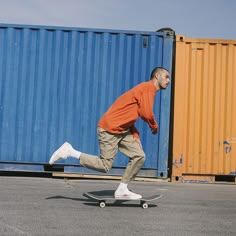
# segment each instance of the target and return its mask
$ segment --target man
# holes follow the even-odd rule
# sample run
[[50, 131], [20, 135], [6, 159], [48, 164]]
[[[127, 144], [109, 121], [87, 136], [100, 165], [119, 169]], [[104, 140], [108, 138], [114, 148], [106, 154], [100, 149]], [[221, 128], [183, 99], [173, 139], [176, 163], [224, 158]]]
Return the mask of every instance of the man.
[[143, 197], [139, 194], [134, 193], [128, 190], [128, 183], [135, 177], [145, 161], [145, 155], [139, 138], [139, 134], [134, 125], [136, 121], [140, 116], [145, 122], [147, 122], [153, 134], [157, 134], [158, 130], [158, 126], [153, 113], [154, 100], [156, 92], [162, 89], [166, 89], [170, 81], [170, 76], [168, 70], [160, 67], [155, 67], [151, 73], [151, 77], [150, 81], [141, 83], [119, 97], [102, 117], [99, 121], [97, 131], [100, 149], [100, 157], [82, 153], [76, 150], [67, 142], [62, 145], [52, 156], [49, 162], [51, 164], [60, 159], [65, 159], [68, 157], [73, 157], [79, 159], [82, 166], [101, 172], [107, 172], [111, 169], [116, 154], [118, 150], [130, 158], [121, 182], [115, 192], [115, 198], [120, 199], [139, 199]]

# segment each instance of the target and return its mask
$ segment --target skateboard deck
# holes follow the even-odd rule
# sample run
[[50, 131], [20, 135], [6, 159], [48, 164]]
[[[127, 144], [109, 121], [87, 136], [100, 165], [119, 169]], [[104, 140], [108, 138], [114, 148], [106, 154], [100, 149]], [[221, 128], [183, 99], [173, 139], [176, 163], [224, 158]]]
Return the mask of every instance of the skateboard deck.
[[98, 201], [99, 206], [102, 208], [103, 208], [106, 206], [106, 202], [119, 202], [134, 201], [138, 201], [140, 202], [140, 206], [144, 209], [148, 208], [148, 202], [156, 200], [162, 197], [162, 195], [158, 194], [152, 195], [147, 197], [143, 197], [140, 199], [136, 199], [118, 198], [118, 199], [114, 197], [114, 191], [103, 191], [99, 192], [90, 192], [84, 193], [85, 196], [91, 199]]

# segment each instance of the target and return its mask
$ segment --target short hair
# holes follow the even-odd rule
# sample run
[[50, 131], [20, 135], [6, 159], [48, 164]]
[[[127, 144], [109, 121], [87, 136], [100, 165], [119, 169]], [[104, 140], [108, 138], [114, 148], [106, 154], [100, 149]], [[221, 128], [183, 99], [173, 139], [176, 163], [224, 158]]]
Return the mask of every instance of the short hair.
[[162, 67], [155, 67], [152, 71], [150, 77], [151, 80], [154, 78], [156, 73], [161, 74], [163, 71], [164, 70], [168, 72], [169, 72], [166, 68]]

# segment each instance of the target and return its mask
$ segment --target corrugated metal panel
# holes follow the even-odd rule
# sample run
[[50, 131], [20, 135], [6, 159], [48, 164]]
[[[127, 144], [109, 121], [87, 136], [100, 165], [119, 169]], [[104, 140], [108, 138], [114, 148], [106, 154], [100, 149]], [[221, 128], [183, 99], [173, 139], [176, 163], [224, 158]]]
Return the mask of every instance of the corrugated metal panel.
[[174, 116], [173, 172], [173, 178], [186, 174], [200, 174], [205, 175], [209, 174], [216, 175], [227, 175], [236, 174], [236, 92], [236, 80], [235, 76], [236, 72], [236, 41], [228, 40], [198, 39], [186, 38], [183, 36], [177, 36], [176, 41], [176, 58], [175, 81]]
[[[74, 147], [84, 152], [98, 154], [98, 145], [96, 135], [96, 125], [102, 115], [119, 95], [138, 83], [149, 79], [150, 71], [156, 66], [164, 66], [171, 71], [172, 61], [173, 36], [168, 36], [164, 33], [102, 30], [71, 28], [11, 25], [0, 25], [0, 157], [0, 161], [28, 162], [33, 163], [47, 163], [52, 153], [65, 141], [72, 143]], [[154, 111], [157, 115], [161, 127], [159, 136], [153, 137], [144, 122], [138, 122], [138, 128], [141, 133], [143, 144], [148, 157], [145, 166], [154, 170], [155, 174], [163, 177], [167, 176], [168, 141], [169, 127], [170, 97], [170, 88], [158, 94]], [[117, 157], [115, 167], [122, 167], [126, 165], [127, 159]], [[75, 160], [67, 160], [67, 164], [74, 164]]]

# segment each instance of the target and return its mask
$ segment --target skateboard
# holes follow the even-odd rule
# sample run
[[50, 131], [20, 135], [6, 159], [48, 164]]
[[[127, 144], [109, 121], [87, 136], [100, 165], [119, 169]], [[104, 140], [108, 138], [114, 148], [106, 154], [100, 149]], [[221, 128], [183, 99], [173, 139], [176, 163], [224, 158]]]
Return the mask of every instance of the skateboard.
[[162, 195], [156, 194], [148, 197], [144, 197], [140, 199], [128, 199], [122, 198], [116, 199], [114, 196], [114, 191], [108, 191], [110, 192], [104, 191], [100, 191], [102, 192], [88, 192], [83, 194], [88, 198], [98, 201], [98, 206], [99, 204], [100, 208], [105, 208], [106, 204], [106, 202], [119, 202], [134, 201], [138, 201], [140, 202], [140, 206], [144, 209], [147, 209], [149, 205], [148, 206], [148, 202], [156, 200], [162, 197]]

